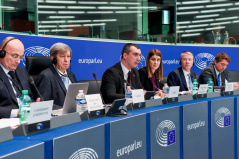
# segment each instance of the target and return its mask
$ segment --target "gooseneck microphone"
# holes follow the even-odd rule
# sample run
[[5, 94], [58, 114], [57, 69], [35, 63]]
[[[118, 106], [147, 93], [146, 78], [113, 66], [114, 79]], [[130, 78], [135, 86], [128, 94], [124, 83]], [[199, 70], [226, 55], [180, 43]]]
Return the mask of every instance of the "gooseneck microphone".
[[127, 84], [130, 85], [131, 88], [134, 89], [135, 89], [133, 86], [128, 83], [129, 82], [124, 79], [124, 84], [125, 82], [127, 86]]
[[28, 79], [31, 85], [33, 85], [38, 94], [42, 100], [43, 102], [44, 100], [36, 86], [34, 80], [32, 76], [29, 76]]
[[101, 93], [100, 88], [97, 81], [97, 76], [95, 72], [94, 71], [93, 76], [95, 79], [98, 89], [98, 91], [102, 99], [103, 104], [105, 105], [105, 103]]

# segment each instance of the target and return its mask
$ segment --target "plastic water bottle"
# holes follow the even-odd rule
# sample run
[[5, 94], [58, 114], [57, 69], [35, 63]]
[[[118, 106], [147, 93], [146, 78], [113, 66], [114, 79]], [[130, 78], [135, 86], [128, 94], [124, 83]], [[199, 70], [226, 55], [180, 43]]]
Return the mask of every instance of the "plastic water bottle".
[[163, 97], [166, 98], [168, 97], [169, 93], [169, 87], [166, 82], [165, 84], [164, 82], [163, 91]]
[[220, 36], [218, 31], [216, 34], [215, 40], [215, 44], [219, 44], [220, 42]]
[[212, 78], [209, 78], [207, 84], [208, 84], [208, 88], [207, 92], [213, 92], [213, 83], [211, 79]]
[[130, 86], [127, 86], [126, 90], [125, 95], [126, 100], [125, 105], [127, 105], [133, 102], [132, 95], [132, 91]]
[[79, 92], [76, 97], [76, 111], [79, 112], [80, 115], [86, 111], [88, 109], [84, 93], [83, 94], [83, 90], [79, 90]]
[[197, 79], [194, 79], [192, 85], [193, 85], [192, 88], [192, 95], [196, 94], [198, 91], [198, 84]]
[[229, 35], [227, 31], [226, 31], [224, 35], [224, 44], [229, 44]]
[[22, 90], [22, 96], [20, 98], [20, 103], [19, 101], [20, 107], [19, 114], [20, 124], [22, 124], [28, 122], [28, 118], [30, 114], [30, 109], [31, 99], [28, 94], [28, 90]]

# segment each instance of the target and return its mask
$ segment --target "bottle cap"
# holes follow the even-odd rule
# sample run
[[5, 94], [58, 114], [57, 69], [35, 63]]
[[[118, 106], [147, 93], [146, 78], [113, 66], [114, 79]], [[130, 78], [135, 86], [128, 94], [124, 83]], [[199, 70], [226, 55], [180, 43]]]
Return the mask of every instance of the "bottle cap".
[[192, 80], [195, 82], [197, 82], [197, 79]]
[[22, 94], [25, 95], [29, 94], [28, 93], [28, 90], [22, 90]]
[[207, 79], [210, 81], [211, 81], [211, 78]]
[[83, 90], [79, 90], [79, 93], [83, 93]]

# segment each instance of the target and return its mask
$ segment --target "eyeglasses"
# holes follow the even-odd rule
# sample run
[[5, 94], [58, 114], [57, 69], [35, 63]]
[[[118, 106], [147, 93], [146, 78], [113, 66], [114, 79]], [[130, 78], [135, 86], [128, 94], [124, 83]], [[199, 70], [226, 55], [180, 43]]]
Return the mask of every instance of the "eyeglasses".
[[13, 59], [17, 60], [18, 59], [23, 60], [24, 56], [20, 56], [16, 54], [10, 54], [10, 53], [6, 51], [6, 53], [8, 53]]

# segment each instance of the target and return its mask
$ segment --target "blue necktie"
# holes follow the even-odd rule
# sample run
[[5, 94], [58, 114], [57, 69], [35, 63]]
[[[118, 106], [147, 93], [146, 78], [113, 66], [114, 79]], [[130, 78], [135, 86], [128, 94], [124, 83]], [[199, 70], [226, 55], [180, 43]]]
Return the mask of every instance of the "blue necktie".
[[190, 87], [189, 90], [192, 90], [192, 82], [190, 74], [190, 73], [186, 75], [188, 75], [189, 87]]
[[69, 81], [68, 77], [62, 76], [61, 77], [61, 78], [65, 86], [66, 90], [68, 90], [69, 82]]
[[221, 86], [220, 77], [221, 72], [220, 74], [219, 72], [218, 77], [218, 86]]

